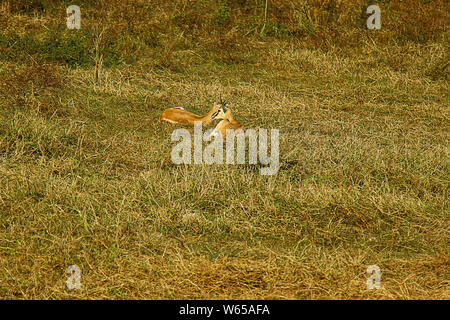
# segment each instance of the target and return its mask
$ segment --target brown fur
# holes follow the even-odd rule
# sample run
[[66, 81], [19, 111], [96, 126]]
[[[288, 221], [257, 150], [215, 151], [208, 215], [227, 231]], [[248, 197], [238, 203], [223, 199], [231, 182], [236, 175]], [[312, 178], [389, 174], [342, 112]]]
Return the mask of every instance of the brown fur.
[[[160, 121], [166, 121], [171, 123], [188, 124], [194, 124], [195, 121], [201, 121], [203, 125], [207, 125], [213, 120], [212, 115], [219, 110], [222, 106], [221, 104], [215, 103], [212, 109], [206, 114], [202, 116], [199, 116], [183, 109], [184, 108], [171, 108], [164, 110], [160, 117]], [[219, 112], [219, 116], [221, 115]]]

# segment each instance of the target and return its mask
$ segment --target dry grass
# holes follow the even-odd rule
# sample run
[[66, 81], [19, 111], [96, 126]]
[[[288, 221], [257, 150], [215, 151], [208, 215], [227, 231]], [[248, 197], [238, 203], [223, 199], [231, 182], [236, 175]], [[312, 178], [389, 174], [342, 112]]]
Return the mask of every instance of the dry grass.
[[[0, 297], [10, 299], [449, 299], [449, 168], [448, 25], [448, 5], [443, 1], [419, 2], [417, 11], [427, 17], [414, 28], [403, 25], [415, 17], [405, 13], [410, 0], [382, 5], [382, 30], [377, 33], [364, 30], [364, 1], [293, 1], [294, 7], [286, 7], [282, 1], [271, 1], [265, 36], [260, 37], [262, 6], [244, 1], [201, 2], [165, 1], [148, 9], [146, 1], [127, 2], [89, 1], [82, 31], [57, 30], [66, 10], [51, 1], [32, 0], [3, 7], [0, 19], [0, 123]], [[157, 122], [162, 109], [181, 105], [197, 113], [204, 113], [221, 93], [232, 104], [234, 116], [248, 128], [280, 128], [280, 170], [276, 176], [261, 176], [254, 166], [174, 166], [170, 159], [172, 125]], [[100, 47], [106, 61], [99, 82], [95, 78], [95, 37], [100, 21], [117, 21], [106, 30]], [[67, 290], [65, 269], [73, 263], [82, 268], [82, 290]], [[382, 268], [381, 290], [366, 290], [367, 266], [375, 264]], [[52, 46], [47, 37], [59, 39], [59, 45]]]

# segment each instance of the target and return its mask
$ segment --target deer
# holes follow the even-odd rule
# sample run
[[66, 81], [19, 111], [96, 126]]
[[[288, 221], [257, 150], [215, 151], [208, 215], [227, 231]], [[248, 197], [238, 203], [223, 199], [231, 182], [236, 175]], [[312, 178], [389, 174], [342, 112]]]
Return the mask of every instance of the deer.
[[187, 124], [193, 124], [198, 121], [202, 122], [202, 125], [207, 125], [209, 124], [218, 117], [222, 117], [226, 111], [224, 102], [220, 101], [219, 103], [215, 102], [211, 110], [207, 113], [202, 116], [197, 115], [188, 111], [181, 107], [177, 107], [171, 108], [164, 110], [160, 117], [160, 121], [166, 121], [170, 123]]
[[216, 136], [219, 134], [223, 137], [221, 138], [226, 138], [226, 133], [228, 129], [236, 130], [240, 130], [241, 131], [236, 133], [238, 134], [243, 133], [244, 127], [244, 126], [234, 119], [232, 113], [230, 109], [228, 109], [222, 114], [218, 114], [215, 118], [215, 119], [219, 119], [220, 121], [216, 126], [214, 130], [212, 131], [211, 136]]

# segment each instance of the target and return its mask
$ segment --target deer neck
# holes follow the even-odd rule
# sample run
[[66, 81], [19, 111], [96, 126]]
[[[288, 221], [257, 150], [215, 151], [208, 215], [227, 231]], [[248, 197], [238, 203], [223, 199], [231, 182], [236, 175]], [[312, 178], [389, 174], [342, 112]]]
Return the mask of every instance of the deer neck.
[[211, 117], [217, 110], [216, 111], [214, 107], [208, 112], [208, 113], [204, 115], [199, 117], [200, 118], [199, 120], [206, 124], [210, 123], [212, 121]]
[[226, 118], [229, 122], [234, 122], [235, 121], [231, 112], [229, 112]]

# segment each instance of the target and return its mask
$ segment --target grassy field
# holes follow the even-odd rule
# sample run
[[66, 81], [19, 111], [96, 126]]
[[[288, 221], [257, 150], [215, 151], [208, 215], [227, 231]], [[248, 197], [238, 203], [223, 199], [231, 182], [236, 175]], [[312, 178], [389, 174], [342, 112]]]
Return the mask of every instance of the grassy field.
[[[66, 29], [68, 1], [23, 0], [2, 2], [0, 9], [0, 299], [450, 299], [449, 138], [449, 3], [445, 1], [380, 1], [382, 30], [366, 30], [368, 1], [268, 1], [267, 19], [264, 13], [265, 1], [181, 1], [82, 1], [80, 30]], [[252, 165], [173, 165], [171, 133], [177, 126], [158, 122], [162, 110], [179, 105], [200, 115], [209, 110], [220, 95], [231, 104], [235, 118], [247, 128], [280, 129], [280, 169], [276, 175], [264, 176]], [[68, 265], [80, 266], [82, 289], [70, 291], [66, 286]], [[377, 264], [381, 270], [381, 289], [368, 291], [366, 268]]]

